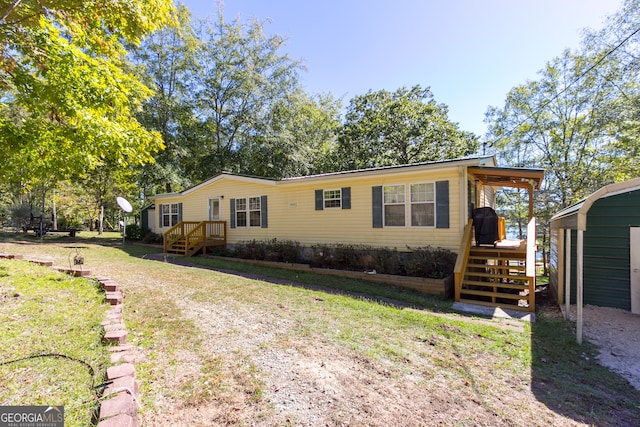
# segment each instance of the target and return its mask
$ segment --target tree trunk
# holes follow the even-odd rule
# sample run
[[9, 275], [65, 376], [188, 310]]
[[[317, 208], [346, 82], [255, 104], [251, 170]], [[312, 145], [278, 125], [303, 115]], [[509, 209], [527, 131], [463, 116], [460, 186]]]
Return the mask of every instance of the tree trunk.
[[102, 204], [100, 207], [99, 219], [99, 223], [98, 234], [101, 235], [103, 234], [103, 230], [104, 212], [104, 207]]
[[54, 188], [53, 193], [52, 212], [52, 230], [56, 231], [58, 229], [57, 224], [57, 219], [56, 200], [56, 192]]

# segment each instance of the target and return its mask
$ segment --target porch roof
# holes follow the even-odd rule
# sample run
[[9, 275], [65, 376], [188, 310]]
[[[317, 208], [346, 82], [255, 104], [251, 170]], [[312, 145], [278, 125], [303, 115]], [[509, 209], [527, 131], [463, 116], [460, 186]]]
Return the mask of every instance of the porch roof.
[[468, 172], [472, 174], [483, 183], [483, 185], [500, 187], [527, 188], [540, 189], [541, 183], [544, 177], [544, 169], [522, 168], [496, 167], [486, 166], [472, 166], [468, 168]]

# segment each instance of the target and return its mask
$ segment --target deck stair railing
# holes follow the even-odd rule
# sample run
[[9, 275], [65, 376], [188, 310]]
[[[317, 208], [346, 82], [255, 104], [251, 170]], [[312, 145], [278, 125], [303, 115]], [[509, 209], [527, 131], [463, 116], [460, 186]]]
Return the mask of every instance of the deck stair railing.
[[533, 312], [535, 307], [535, 217], [528, 223], [528, 240], [525, 248], [475, 247], [472, 244], [471, 220], [466, 226], [457, 261], [454, 271], [455, 289], [455, 299], [459, 302]]
[[226, 245], [226, 221], [182, 221], [165, 232], [163, 236], [163, 251], [166, 253], [174, 253], [186, 256], [191, 256], [197, 253], [202, 249], [211, 246]]

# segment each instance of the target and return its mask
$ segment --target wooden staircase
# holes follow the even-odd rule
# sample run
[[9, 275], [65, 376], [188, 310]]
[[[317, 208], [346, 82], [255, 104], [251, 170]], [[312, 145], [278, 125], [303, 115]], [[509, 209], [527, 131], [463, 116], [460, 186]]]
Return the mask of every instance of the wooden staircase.
[[199, 222], [193, 221], [182, 221], [167, 231], [163, 235], [163, 252], [179, 254], [185, 256], [191, 256], [195, 255], [201, 251], [206, 252], [206, 247], [217, 246], [226, 246], [226, 221], [203, 221]]
[[534, 278], [526, 275], [526, 250], [475, 247], [470, 249], [467, 266], [461, 285], [459, 301], [473, 304], [495, 306], [506, 308], [529, 311], [530, 306], [534, 306], [534, 299], [530, 298], [531, 289], [535, 289]]
[[[458, 302], [532, 312], [535, 311], [535, 239], [529, 239], [525, 247], [472, 247], [472, 226], [470, 222], [465, 229], [463, 240], [454, 272], [455, 278], [455, 298]], [[535, 225], [528, 230], [535, 236]]]

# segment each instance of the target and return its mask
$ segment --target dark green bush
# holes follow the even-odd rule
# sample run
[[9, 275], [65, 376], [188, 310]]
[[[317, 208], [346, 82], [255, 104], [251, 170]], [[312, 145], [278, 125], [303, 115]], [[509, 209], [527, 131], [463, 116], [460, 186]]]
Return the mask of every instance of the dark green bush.
[[[163, 236], [159, 234], [153, 233], [148, 230], [147, 229], [142, 239], [142, 243], [151, 244], [162, 244], [163, 242]], [[129, 231], [128, 227], [126, 231]]]
[[126, 226], [126, 238], [133, 240], [142, 240], [148, 232], [147, 230], [143, 230], [139, 225], [135, 224], [130, 224]]
[[427, 246], [419, 248], [411, 249], [407, 254], [405, 262], [406, 274], [410, 276], [435, 278], [439, 279], [444, 278], [452, 274], [456, 261], [457, 255], [451, 251], [444, 249]]
[[311, 253], [307, 260], [312, 267], [319, 268], [336, 268], [337, 263], [335, 261], [335, 248], [324, 245], [315, 245], [311, 247]]
[[260, 241], [254, 240], [240, 243], [226, 251], [225, 255], [245, 259], [263, 260], [294, 263], [303, 262], [309, 263], [313, 268], [325, 268], [358, 271], [375, 271], [380, 274], [387, 274], [434, 278], [444, 278], [452, 274], [456, 259], [456, 253], [445, 249], [434, 247], [407, 248], [409, 252], [401, 252], [394, 248], [375, 248], [363, 245], [317, 245], [304, 249], [297, 242], [273, 240], [267, 241]]
[[375, 265], [374, 269], [378, 272], [385, 274], [407, 275], [405, 268], [404, 261], [406, 254], [398, 251], [394, 248], [392, 249], [386, 248], [375, 249]]
[[300, 262], [300, 247], [298, 242], [286, 240], [279, 240], [275, 239], [267, 241], [260, 241], [254, 240], [241, 242], [228, 251], [230, 256], [245, 259], [263, 260], [272, 261], [294, 263]]

